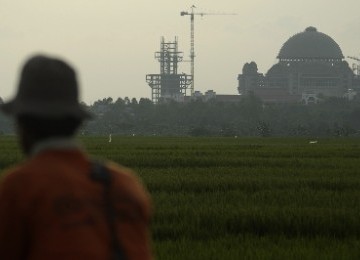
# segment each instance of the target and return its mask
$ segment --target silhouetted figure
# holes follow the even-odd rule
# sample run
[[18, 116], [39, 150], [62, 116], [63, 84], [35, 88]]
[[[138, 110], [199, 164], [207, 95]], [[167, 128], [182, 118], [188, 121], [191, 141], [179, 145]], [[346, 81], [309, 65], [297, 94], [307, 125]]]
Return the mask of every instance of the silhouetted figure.
[[131, 171], [111, 162], [103, 163], [94, 162], [72, 138], [83, 121], [92, 117], [78, 104], [78, 89], [75, 71], [66, 63], [59, 59], [40, 55], [30, 58], [25, 64], [21, 73], [17, 96], [11, 101], [0, 105], [1, 110], [15, 118], [21, 147], [28, 158], [21, 164], [3, 174], [0, 184], [0, 258], [9, 260], [24, 259], [82, 259], [151, 259], [150, 238], [148, 229], [150, 214], [150, 204], [149, 195]]

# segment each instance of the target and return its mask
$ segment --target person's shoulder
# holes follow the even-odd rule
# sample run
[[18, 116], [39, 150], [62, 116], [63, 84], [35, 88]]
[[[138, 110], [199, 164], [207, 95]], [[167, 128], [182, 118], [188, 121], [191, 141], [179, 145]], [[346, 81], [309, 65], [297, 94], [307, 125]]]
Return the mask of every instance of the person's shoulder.
[[38, 173], [43, 164], [39, 161], [37, 157], [32, 157], [34, 158], [29, 158], [23, 161], [18, 163], [18, 164], [7, 169], [1, 174], [0, 179], [1, 184], [6, 183], [25, 183], [25, 184], [31, 179], [36, 178], [33, 173]]
[[106, 160], [105, 165], [110, 171], [115, 172], [122, 175], [126, 176], [130, 176], [134, 175], [134, 171], [129, 168], [119, 164], [112, 161], [107, 161]]
[[11, 167], [7, 169], [1, 174], [0, 179], [0, 189], [4, 189], [4, 187], [11, 189], [21, 188], [21, 186], [26, 185], [27, 181], [26, 179], [27, 177], [24, 170], [24, 163], [22, 163], [15, 166]]
[[[150, 200], [150, 196], [147, 190], [138, 176], [133, 170], [110, 161], [105, 164], [107, 168], [113, 173], [115, 184], [120, 191], [128, 196], [129, 196], [138, 201], [142, 204], [146, 205], [145, 207], [149, 208], [151, 203]], [[146, 210], [149, 211], [149, 209]]]
[[14, 179], [18, 177], [23, 174], [23, 169], [26, 162], [22, 162], [8, 168], [7, 168], [1, 173], [0, 180], [2, 182]]
[[4, 171], [1, 175], [1, 180], [6, 179], [12, 179], [17, 178], [25, 174], [29, 169], [30, 168], [32, 168], [33, 162], [34, 161], [33, 158], [30, 158], [20, 162], [15, 165], [8, 168], [4, 170]]
[[131, 169], [111, 161], [109, 161], [105, 163], [107, 169], [108, 169], [113, 173], [115, 180], [117, 180], [118, 183], [119, 181], [125, 185], [131, 185], [131, 183], [135, 184], [141, 182], [136, 173]]

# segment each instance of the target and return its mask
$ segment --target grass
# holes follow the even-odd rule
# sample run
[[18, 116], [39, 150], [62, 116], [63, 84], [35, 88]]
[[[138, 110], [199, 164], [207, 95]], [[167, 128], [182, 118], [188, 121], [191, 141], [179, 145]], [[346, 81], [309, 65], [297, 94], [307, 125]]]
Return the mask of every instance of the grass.
[[[106, 137], [86, 137], [81, 140], [93, 156], [110, 159], [135, 169], [152, 195], [155, 210], [152, 225], [153, 247], [157, 259], [360, 259], [360, 164], [359, 159], [360, 139], [341, 138], [335, 139], [318, 139], [318, 144], [309, 144], [309, 139], [301, 138], [200, 138], [144, 137], [113, 137], [113, 143], [108, 143]], [[19, 161], [21, 157], [13, 138], [0, 137], [0, 143], [8, 153], [0, 153], [0, 169]]]

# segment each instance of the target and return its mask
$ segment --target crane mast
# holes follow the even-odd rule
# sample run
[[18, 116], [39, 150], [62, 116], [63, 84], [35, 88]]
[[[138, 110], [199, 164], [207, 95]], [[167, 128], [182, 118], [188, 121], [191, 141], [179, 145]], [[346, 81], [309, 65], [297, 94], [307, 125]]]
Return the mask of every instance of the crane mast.
[[191, 11], [190, 13], [184, 11], [180, 13], [182, 17], [183, 16], [188, 15], [190, 16], [190, 59], [191, 65], [190, 72], [192, 76], [192, 82], [190, 87], [190, 91], [191, 95], [192, 96], [194, 92], [194, 74], [195, 68], [194, 70], [195, 56], [195, 52], [194, 45], [195, 40], [194, 29], [194, 15], [195, 15], [194, 11], [195, 5], [191, 6]]
[[194, 15], [193, 8], [195, 7], [192, 7], [191, 22], [191, 41], [190, 52], [191, 66], [191, 70], [192, 80], [193, 78], [191, 85], [190, 91], [191, 95], [192, 96], [194, 92], [194, 79], [195, 55], [194, 43], [195, 39], [194, 30]]
[[182, 11], [180, 14], [182, 16], [189, 15], [190, 17], [190, 57], [191, 67], [190, 69], [192, 78], [192, 82], [190, 88], [191, 96], [193, 95], [194, 91], [194, 86], [195, 76], [194, 78], [195, 70], [195, 46], [194, 17], [196, 15], [200, 15], [201, 17], [205, 15], [237, 15], [234, 13], [207, 13], [201, 12], [197, 13], [193, 11], [196, 7], [193, 4], [191, 7], [191, 12]]

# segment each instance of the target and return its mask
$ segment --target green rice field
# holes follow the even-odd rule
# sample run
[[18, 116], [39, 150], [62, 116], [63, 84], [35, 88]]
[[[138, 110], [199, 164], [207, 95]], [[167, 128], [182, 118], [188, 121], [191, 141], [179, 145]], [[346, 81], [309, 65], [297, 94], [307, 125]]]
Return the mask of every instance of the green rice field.
[[[300, 138], [229, 138], [129, 137], [114, 137], [110, 144], [107, 137], [84, 137], [81, 141], [90, 153], [97, 157], [113, 160], [134, 169], [138, 174], [151, 194], [154, 206], [152, 225], [153, 248], [156, 259], [338, 259], [360, 259], [360, 139], [343, 138], [317, 139], [317, 143], [310, 144], [311, 139]], [[13, 137], [0, 137], [0, 170], [23, 160]]]

